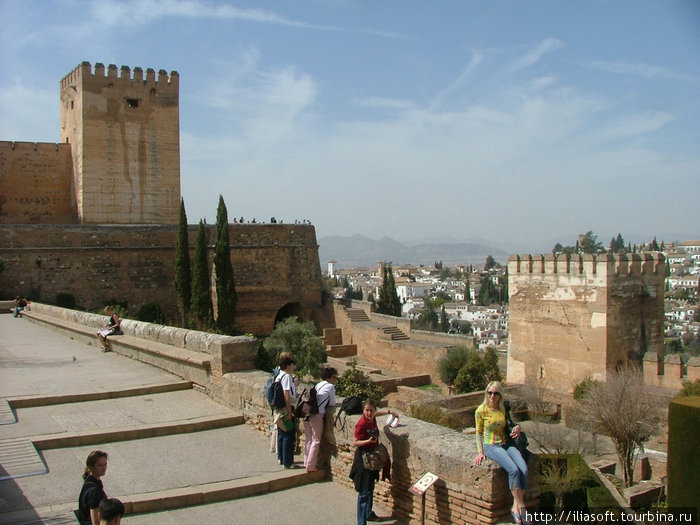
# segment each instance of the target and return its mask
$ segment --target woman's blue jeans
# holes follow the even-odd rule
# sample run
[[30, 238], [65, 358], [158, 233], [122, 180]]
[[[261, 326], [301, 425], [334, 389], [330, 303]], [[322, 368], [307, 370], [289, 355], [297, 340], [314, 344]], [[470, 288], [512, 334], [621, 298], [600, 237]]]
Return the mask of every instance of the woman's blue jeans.
[[509, 486], [511, 490], [516, 489], [528, 490], [527, 482], [528, 470], [527, 465], [519, 451], [515, 446], [504, 448], [500, 445], [484, 445], [484, 452], [485, 456], [493, 460], [506, 470], [509, 476]]
[[277, 450], [278, 458], [285, 467], [290, 467], [294, 461], [294, 449], [296, 428], [289, 431], [284, 431], [278, 427], [277, 430]]
[[363, 476], [358, 494], [357, 507], [357, 513], [358, 525], [365, 525], [372, 512], [373, 504], [373, 492], [375, 484], [374, 472], [364, 471]]

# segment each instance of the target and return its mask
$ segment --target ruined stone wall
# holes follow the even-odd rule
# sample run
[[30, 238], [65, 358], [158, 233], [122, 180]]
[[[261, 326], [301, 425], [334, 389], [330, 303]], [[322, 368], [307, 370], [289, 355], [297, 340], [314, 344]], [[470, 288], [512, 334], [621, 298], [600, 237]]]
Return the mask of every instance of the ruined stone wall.
[[652, 254], [561, 256], [511, 256], [508, 269], [510, 298], [508, 376], [508, 383], [542, 382], [550, 389], [568, 392], [579, 382], [587, 377], [604, 380], [608, 372], [627, 360], [641, 363], [645, 352], [663, 353], [663, 286], [666, 264], [662, 254]]
[[60, 88], [61, 108], [61, 138], [72, 145], [73, 173], [77, 213], [81, 223], [106, 224], [176, 224], [179, 217], [180, 178], [179, 137], [179, 76], [177, 72], [155, 71], [149, 68], [145, 72], [137, 66], [132, 73], [129, 67], [110, 64], [105, 72], [104, 64], [96, 63], [93, 71], [90, 62], [84, 62], [61, 80]]
[[[57, 225], [49, 226], [13, 225], [0, 227], [0, 258], [5, 262], [5, 270], [0, 273], [0, 293], [8, 297], [23, 295], [34, 300], [53, 302], [59, 292], [74, 294], [79, 306], [95, 311], [111, 299], [128, 301], [131, 316], [146, 302], [157, 302], [172, 322], [179, 322], [178, 304], [173, 284], [177, 226], [119, 226]], [[305, 320], [317, 320], [325, 315], [321, 290], [321, 274], [314, 227], [309, 225], [289, 225], [237, 224], [230, 226], [231, 257], [237, 294], [237, 328], [242, 332], [262, 335], [270, 332], [278, 315], [294, 314]], [[213, 264], [214, 226], [207, 226], [209, 261]], [[192, 258], [196, 227], [191, 225], [189, 233]]]
[[48, 224], [75, 223], [77, 219], [74, 199], [72, 199], [72, 166], [70, 144], [15, 142], [0, 141], [0, 224], [24, 223], [29, 224]]

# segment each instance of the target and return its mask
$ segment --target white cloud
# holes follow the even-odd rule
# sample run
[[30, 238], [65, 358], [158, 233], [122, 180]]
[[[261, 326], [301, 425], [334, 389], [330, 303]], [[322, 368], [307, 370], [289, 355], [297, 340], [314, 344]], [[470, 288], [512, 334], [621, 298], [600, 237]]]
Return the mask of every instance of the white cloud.
[[562, 47], [564, 43], [559, 40], [552, 38], [548, 38], [529, 51], [523, 56], [518, 58], [514, 63], [512, 67], [514, 71], [520, 70], [525, 68], [540, 61], [545, 55]]
[[693, 79], [689, 76], [675, 73], [665, 68], [657, 66], [641, 63], [608, 62], [606, 61], [592, 61], [587, 64], [590, 68], [617, 74], [627, 75], [652, 79]]
[[298, 27], [322, 29], [334, 29], [328, 26], [320, 26], [286, 18], [272, 11], [254, 8], [238, 8], [228, 4], [195, 0], [133, 0], [126, 2], [115, 0], [94, 0], [91, 5], [92, 14], [101, 22], [110, 25], [144, 25], [161, 18], [172, 17], [241, 20], [260, 23], [266, 23]]

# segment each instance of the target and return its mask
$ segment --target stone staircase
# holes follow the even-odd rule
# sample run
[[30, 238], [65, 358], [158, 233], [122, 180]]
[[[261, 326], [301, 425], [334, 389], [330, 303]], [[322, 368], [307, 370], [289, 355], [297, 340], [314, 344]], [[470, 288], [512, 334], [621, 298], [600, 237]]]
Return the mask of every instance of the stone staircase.
[[391, 327], [383, 327], [378, 330], [380, 330], [379, 339], [384, 340], [390, 340], [394, 341], [399, 340], [410, 340], [409, 336], [397, 327], [389, 326]]
[[346, 308], [345, 311], [349, 319], [353, 322], [367, 322], [371, 320], [363, 309], [355, 308]]

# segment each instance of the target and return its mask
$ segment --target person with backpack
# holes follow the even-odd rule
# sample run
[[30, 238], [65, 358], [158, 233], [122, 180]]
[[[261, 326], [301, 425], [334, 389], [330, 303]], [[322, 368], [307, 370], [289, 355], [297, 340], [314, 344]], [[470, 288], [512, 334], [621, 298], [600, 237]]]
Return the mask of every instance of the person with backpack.
[[304, 421], [305, 435], [305, 442], [304, 465], [308, 473], [319, 470], [316, 465], [324, 428], [324, 418], [327, 407], [334, 407], [336, 403], [335, 392], [335, 384], [338, 378], [338, 371], [332, 367], [324, 367], [321, 372], [321, 377], [322, 381], [315, 386], [316, 395], [317, 413], [313, 413]]
[[293, 376], [296, 361], [290, 356], [285, 356], [280, 358], [279, 364], [280, 372], [274, 381], [280, 385], [275, 385], [278, 390], [281, 388], [284, 400], [284, 405], [280, 407], [274, 407], [274, 421], [277, 426], [277, 448], [278, 460], [286, 469], [297, 468], [294, 464], [294, 452], [296, 432], [294, 419], [292, 409], [295, 403], [296, 395], [296, 387]]

